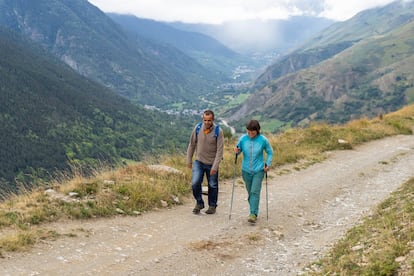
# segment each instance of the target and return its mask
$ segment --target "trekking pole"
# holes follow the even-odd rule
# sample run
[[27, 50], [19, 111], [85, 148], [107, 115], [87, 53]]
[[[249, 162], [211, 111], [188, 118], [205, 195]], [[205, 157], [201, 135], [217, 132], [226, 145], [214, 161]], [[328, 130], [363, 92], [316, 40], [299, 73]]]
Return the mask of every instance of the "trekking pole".
[[232, 207], [233, 202], [234, 190], [235, 184], [236, 170], [237, 158], [238, 154], [235, 154], [234, 170], [234, 174], [232, 187], [232, 191], [230, 204], [229, 219], [230, 221], [231, 217]]
[[266, 207], [267, 219], [268, 221], [268, 216], [269, 218], [268, 213], [268, 174], [266, 170], [265, 174], [266, 180]]

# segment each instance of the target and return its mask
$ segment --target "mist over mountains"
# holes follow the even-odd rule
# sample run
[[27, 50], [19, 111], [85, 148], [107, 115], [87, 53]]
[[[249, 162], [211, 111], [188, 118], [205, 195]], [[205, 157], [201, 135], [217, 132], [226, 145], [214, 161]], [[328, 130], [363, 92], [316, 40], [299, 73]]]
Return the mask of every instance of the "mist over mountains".
[[316, 33], [334, 23], [334, 21], [323, 18], [303, 16], [295, 16], [285, 20], [254, 20], [232, 21], [217, 25], [209, 24], [188, 24], [179, 22], [169, 23], [173, 27], [184, 30], [201, 33], [213, 37], [231, 49], [239, 53], [250, 55], [254, 54], [258, 52], [265, 54], [274, 52], [280, 54], [284, 54], [297, 47]]

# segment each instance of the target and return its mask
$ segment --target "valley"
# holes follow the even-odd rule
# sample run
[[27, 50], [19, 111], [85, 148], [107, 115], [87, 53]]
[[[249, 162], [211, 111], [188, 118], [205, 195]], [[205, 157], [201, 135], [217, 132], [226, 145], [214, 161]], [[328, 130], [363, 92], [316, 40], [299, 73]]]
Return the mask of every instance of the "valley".
[[[396, 110], [414, 101], [414, 48], [413, 44], [414, 24], [414, 2], [397, 1], [359, 13], [347, 20], [336, 22], [315, 16], [294, 16], [281, 20], [228, 22], [215, 25], [156, 21], [129, 15], [105, 13], [87, 1], [38, 0], [35, 5], [29, 1], [0, 1], [0, 133], [4, 133], [0, 150], [0, 184], [15, 191], [19, 183], [35, 186], [63, 170], [69, 170], [74, 165], [87, 168], [89, 172], [102, 163], [115, 166], [131, 161], [139, 161], [147, 156], [168, 153], [172, 148], [184, 151], [189, 133], [204, 109], [213, 109], [229, 133], [243, 133], [245, 121], [250, 117], [261, 121], [264, 132], [273, 134], [296, 127], [305, 127], [315, 122], [341, 124], [357, 118], [373, 118]], [[165, 133], [175, 133], [170, 141], [163, 139]], [[231, 31], [233, 26], [245, 32]]]

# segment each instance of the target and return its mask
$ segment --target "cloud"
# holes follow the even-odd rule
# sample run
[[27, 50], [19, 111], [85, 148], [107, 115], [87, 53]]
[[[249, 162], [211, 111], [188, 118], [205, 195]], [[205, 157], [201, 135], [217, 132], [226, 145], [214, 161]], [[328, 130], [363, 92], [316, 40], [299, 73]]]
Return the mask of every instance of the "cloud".
[[190, 23], [214, 23], [218, 24], [229, 21], [252, 19], [285, 19], [291, 16], [300, 15], [307, 15], [325, 17], [336, 20], [343, 20], [348, 19], [360, 11], [365, 9], [387, 4], [394, 0], [323, 0], [319, 1], [313, 0], [173, 0], [139, 0], [135, 1], [131, 0], [88, 0], [93, 4], [97, 6], [105, 12], [114, 12], [126, 14], [132, 14], [138, 17], [152, 19], [162, 21], [180, 21]]
[[287, 5], [290, 11], [296, 11], [301, 14], [304, 15], [317, 15], [323, 11], [325, 6], [325, 2], [324, 1], [304, 0], [291, 0], [293, 1], [288, 1]]
[[345, 20], [350, 18], [355, 15], [360, 11], [388, 4], [395, 0], [363, 0], [365, 1], [357, 0], [347, 0], [343, 1], [333, 0], [325, 0], [325, 5], [323, 10], [320, 14], [321, 17], [325, 17], [330, 19], [339, 20]]

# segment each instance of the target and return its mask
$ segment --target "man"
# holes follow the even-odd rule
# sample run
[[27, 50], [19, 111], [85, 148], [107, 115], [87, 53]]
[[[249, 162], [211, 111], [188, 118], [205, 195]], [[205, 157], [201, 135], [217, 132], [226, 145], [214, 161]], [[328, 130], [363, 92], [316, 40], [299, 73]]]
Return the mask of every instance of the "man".
[[[202, 124], [197, 125], [192, 132], [187, 150], [187, 163], [189, 168], [192, 169], [192, 189], [196, 204], [193, 210], [193, 214], [199, 214], [201, 209], [205, 208], [202, 196], [202, 183], [205, 174], [208, 184], [208, 203], [209, 207], [205, 214], [213, 214], [216, 212], [218, 196], [218, 184], [219, 164], [223, 158], [224, 137], [222, 129], [214, 124], [214, 113], [210, 109], [203, 112], [203, 120]], [[193, 156], [196, 152], [195, 160], [193, 163]]]

